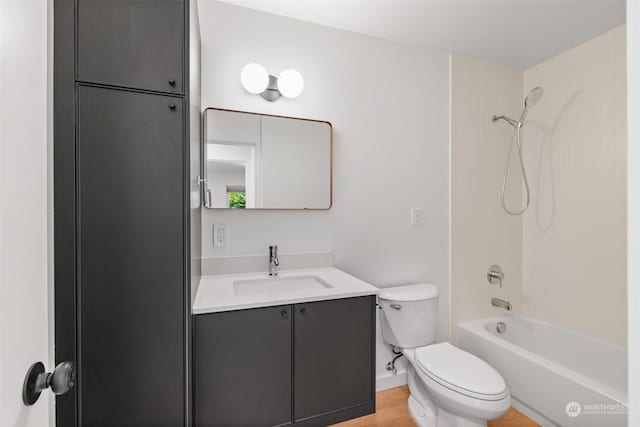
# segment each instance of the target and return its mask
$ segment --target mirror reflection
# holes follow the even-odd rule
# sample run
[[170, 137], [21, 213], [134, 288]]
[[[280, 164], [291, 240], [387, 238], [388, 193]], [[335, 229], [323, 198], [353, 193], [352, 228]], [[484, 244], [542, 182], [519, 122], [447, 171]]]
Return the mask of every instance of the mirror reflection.
[[329, 122], [209, 108], [204, 112], [205, 134], [204, 160], [205, 186], [204, 190], [205, 206], [209, 208], [254, 209], [328, 209], [331, 205], [332, 130]]

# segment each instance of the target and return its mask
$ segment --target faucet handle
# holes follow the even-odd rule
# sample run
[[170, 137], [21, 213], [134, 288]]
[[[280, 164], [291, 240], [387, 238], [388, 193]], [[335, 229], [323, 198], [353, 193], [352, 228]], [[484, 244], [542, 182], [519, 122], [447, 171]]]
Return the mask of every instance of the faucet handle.
[[278, 256], [278, 249], [277, 245], [270, 245], [269, 248], [269, 275], [272, 276], [277, 276], [278, 274], [279, 261]]
[[504, 274], [500, 266], [498, 265], [491, 265], [487, 273], [487, 280], [488, 280], [490, 284], [494, 284], [498, 283], [501, 288], [502, 286], [502, 282], [504, 278]]

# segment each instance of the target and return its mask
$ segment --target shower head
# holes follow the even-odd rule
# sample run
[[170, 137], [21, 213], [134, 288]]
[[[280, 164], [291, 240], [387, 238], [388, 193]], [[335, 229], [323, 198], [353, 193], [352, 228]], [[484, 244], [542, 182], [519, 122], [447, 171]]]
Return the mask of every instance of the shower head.
[[529, 92], [525, 98], [524, 103], [524, 107], [523, 111], [519, 120], [520, 124], [524, 123], [530, 107], [535, 105], [540, 101], [544, 94], [544, 90], [540, 87], [536, 87]]
[[538, 103], [543, 96], [544, 94], [544, 89], [540, 87], [535, 87], [537, 88], [532, 89], [529, 93], [525, 98], [524, 103], [525, 107], [530, 107]]
[[503, 115], [499, 116], [495, 115], [492, 118], [493, 122], [501, 120], [505, 120], [512, 126], [517, 128], [523, 125], [525, 120], [528, 113], [529, 108], [535, 105], [540, 101], [544, 94], [544, 89], [541, 87], [536, 87], [527, 94], [524, 100], [524, 108], [518, 121]]

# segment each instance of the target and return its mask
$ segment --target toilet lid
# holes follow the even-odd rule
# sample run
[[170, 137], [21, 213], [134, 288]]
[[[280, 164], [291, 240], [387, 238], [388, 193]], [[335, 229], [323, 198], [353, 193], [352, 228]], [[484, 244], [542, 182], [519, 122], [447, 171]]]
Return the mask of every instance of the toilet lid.
[[468, 396], [486, 400], [498, 400], [504, 398], [508, 393], [504, 380], [496, 370], [481, 359], [448, 343], [441, 343], [430, 345], [416, 349], [415, 357], [418, 365], [422, 372], [443, 386]]

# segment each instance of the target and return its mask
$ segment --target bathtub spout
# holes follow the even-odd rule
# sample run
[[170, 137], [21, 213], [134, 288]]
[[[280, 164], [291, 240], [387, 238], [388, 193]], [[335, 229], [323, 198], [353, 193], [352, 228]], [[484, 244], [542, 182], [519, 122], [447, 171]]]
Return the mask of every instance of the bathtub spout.
[[512, 310], [512, 306], [510, 302], [495, 297], [491, 299], [491, 304], [496, 307], [506, 309], [504, 310], [510, 311]]

